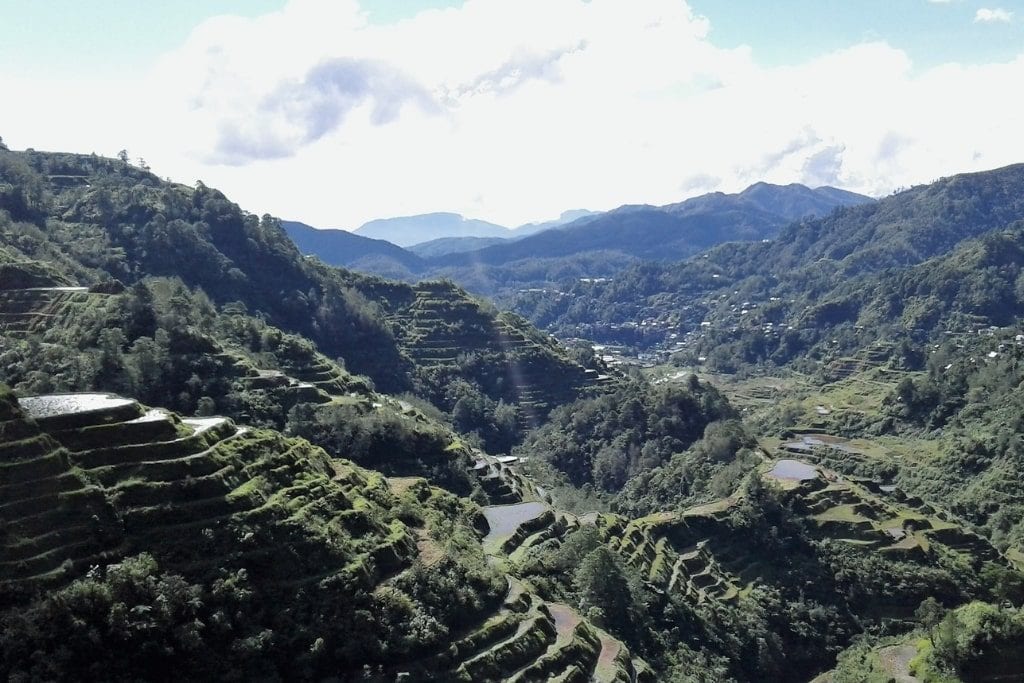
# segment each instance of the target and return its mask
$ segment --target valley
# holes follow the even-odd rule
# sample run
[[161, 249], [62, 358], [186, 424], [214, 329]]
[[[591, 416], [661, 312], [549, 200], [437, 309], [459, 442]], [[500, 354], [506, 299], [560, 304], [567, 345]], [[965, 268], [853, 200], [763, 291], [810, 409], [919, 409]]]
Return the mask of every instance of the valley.
[[52, 683], [1024, 683], [1024, 93], [1024, 10], [1012, 1], [918, 0], [897, 3], [674, 0], [215, 0], [172, 3], [1, 2], [0, 139], [0, 682]]
[[[1024, 581], [1019, 390], [1024, 371], [1017, 282], [1022, 264], [1018, 167], [964, 177], [779, 226], [777, 236], [721, 244], [678, 261], [646, 261], [605, 276], [571, 274], [560, 291], [521, 291], [519, 314], [502, 310], [451, 280], [398, 281], [338, 268], [300, 254], [277, 219], [250, 215], [214, 188], [171, 184], [124, 161], [84, 155], [3, 150], [0, 161], [0, 542], [0, 672], [10, 679], [162, 679], [167, 670], [194, 679], [405, 681], [857, 681], [878, 671], [920, 681], [938, 672], [973, 681], [1016, 675]], [[960, 196], [999, 188], [961, 231]], [[885, 264], [860, 255], [888, 234]], [[909, 242], [891, 218], [936, 238]], [[862, 225], [871, 225], [872, 241], [844, 245]]]

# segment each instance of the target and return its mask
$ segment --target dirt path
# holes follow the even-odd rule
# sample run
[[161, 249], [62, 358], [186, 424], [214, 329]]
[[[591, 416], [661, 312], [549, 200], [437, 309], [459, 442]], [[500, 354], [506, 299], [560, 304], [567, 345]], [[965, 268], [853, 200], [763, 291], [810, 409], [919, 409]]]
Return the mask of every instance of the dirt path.
[[884, 671], [892, 676], [895, 683], [921, 683], [921, 679], [911, 675], [909, 666], [911, 661], [917, 654], [917, 648], [913, 645], [901, 645], [882, 648], [879, 652], [879, 657]]

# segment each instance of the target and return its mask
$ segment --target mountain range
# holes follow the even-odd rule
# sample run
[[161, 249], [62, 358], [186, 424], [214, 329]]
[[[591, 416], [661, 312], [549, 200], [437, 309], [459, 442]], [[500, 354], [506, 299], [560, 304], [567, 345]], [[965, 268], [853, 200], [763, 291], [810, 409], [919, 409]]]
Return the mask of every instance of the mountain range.
[[[492, 225], [478, 235], [450, 235], [413, 246], [410, 250], [418, 259], [402, 255], [389, 245], [357, 241], [339, 231], [322, 231], [324, 235], [315, 235], [288, 222], [284, 225], [304, 253], [314, 254], [326, 262], [397, 278], [449, 277], [477, 291], [493, 294], [511, 279], [522, 285], [525, 280], [503, 271], [523, 274], [536, 271], [536, 262], [543, 261], [542, 273], [529, 276], [530, 284], [550, 280], [546, 273], [576, 266], [580, 257], [599, 258], [604, 264], [590, 275], [606, 276], [635, 259], [677, 260], [725, 241], [771, 239], [784, 225], [799, 219], [823, 215], [838, 207], [872, 202], [872, 198], [829, 187], [812, 189], [798, 184], [784, 186], [758, 183], [737, 194], [711, 193], [666, 206], [624, 206], [605, 213], [565, 212], [558, 222], [534, 225], [515, 231], [533, 230], [533, 234], [499, 240]], [[417, 218], [396, 219], [402, 228], [401, 243], [410, 242], [409, 231], [416, 229]], [[459, 230], [468, 230], [470, 223], [453, 214], [434, 214]], [[365, 236], [361, 227], [355, 236]]]
[[361, 236], [385, 240], [402, 247], [413, 247], [442, 239], [473, 238], [504, 240], [518, 239], [548, 229], [568, 223], [595, 214], [589, 210], [565, 210], [557, 219], [527, 224], [512, 228], [477, 219], [469, 219], [455, 213], [440, 212], [401, 217], [377, 219], [364, 224], [352, 232]]

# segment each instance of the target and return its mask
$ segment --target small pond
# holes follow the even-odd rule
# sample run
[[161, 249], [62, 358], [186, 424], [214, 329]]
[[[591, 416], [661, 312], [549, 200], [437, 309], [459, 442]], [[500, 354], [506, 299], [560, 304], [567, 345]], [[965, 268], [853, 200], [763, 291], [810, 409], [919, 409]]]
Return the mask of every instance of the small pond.
[[775, 478], [802, 481], [816, 478], [818, 475], [816, 468], [809, 464], [796, 460], [784, 459], [777, 462], [769, 474]]

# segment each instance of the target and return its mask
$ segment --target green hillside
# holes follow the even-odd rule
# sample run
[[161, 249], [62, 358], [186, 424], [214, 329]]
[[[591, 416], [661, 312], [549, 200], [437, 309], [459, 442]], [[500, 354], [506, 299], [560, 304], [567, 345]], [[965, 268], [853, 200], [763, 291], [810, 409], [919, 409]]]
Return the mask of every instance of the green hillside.
[[[0, 619], [0, 674], [11, 680], [619, 681], [782, 681], [900, 675], [985, 681], [1017, 676], [1018, 607], [1024, 599], [1019, 388], [1024, 347], [1017, 328], [1021, 243], [1012, 170], [948, 181], [785, 229], [794, 252], [781, 244], [729, 245], [677, 266], [646, 264], [611, 282], [583, 282], [571, 310], [595, 330], [602, 319], [584, 317], [606, 303], [641, 329], [670, 318], [682, 336], [672, 364], [648, 370], [612, 370], [587, 344], [568, 345], [442, 279], [411, 285], [358, 275], [299, 256], [274, 218], [249, 216], [213, 189], [172, 185], [123, 162], [82, 155], [0, 152]], [[876, 269], [858, 256], [874, 240], [890, 249]], [[836, 250], [853, 234], [863, 241], [841, 260]], [[835, 260], [813, 255], [830, 243]]]
[[977, 577], [1016, 576], [1005, 559], [988, 541], [965, 528], [964, 521], [891, 488], [880, 489], [873, 481], [848, 479], [831, 470], [785, 458], [765, 459], [730, 496], [706, 504], [634, 518], [613, 514], [574, 515], [540, 506], [501, 547], [511, 550], [512, 566], [551, 597], [589, 589], [584, 559], [611, 550], [605, 571], [621, 579], [619, 613], [609, 613], [607, 603], [598, 614], [625, 634], [639, 640], [652, 631], [662, 638], [657, 648], [675, 676], [701, 676], [717, 671], [720, 680], [810, 680], [822, 662], [835, 655], [853, 634], [872, 632], [882, 624], [913, 624], [919, 603], [929, 596], [954, 605], [973, 598], [1003, 599], [1005, 595]]
[[[536, 336], [520, 321], [504, 318], [454, 287], [442, 286], [431, 291], [334, 269], [300, 255], [275, 218], [249, 215], [218, 192], [199, 183], [195, 188], [171, 184], [125, 163], [93, 156], [0, 150], [0, 209], [7, 209], [0, 221], [0, 262], [9, 274], [0, 283], [2, 290], [27, 290], [38, 284], [83, 286], [97, 293], [114, 293], [148, 278], [174, 278], [203, 300], [208, 318], [226, 310], [258, 318], [285, 332], [308, 338], [327, 358], [342, 359], [349, 371], [369, 376], [382, 392], [414, 391], [435, 400], [455, 375], [490, 402], [501, 400], [523, 409], [517, 419], [525, 425], [594, 382], [581, 366], [550, 342]], [[50, 318], [85, 296], [81, 294], [6, 293], [12, 324], [27, 325]], [[449, 364], [442, 377], [437, 366], [444, 358], [423, 353], [424, 343], [470, 343], [469, 350], [487, 346], [486, 370], [479, 363]], [[139, 329], [128, 329], [126, 343], [133, 343]], [[437, 331], [428, 327], [436, 321], [445, 323]]]
[[[1005, 228], [1024, 218], [1020, 189], [1024, 184], [1024, 166], [1018, 165], [986, 172], [961, 175], [901, 192], [871, 204], [841, 208], [824, 217], [791, 223], [769, 242], [725, 244], [696, 258], [672, 264], [645, 262], [617, 274], [613, 281], [601, 283], [576, 283], [562, 295], [525, 293], [516, 298], [515, 307], [533, 320], [567, 335], [584, 326], [597, 341], [614, 341], [626, 333], [609, 328], [650, 318], [654, 333], [643, 339], [632, 329], [630, 343], [648, 344], [664, 340], [668, 332], [692, 332], [704, 321], [713, 322], [708, 343], [694, 351], [723, 347], [756, 331], [762, 341], [748, 340], [750, 348], [720, 350], [719, 357], [736, 350], [741, 362], [784, 362], [819, 338], [823, 328], [856, 320], [861, 289], [877, 287], [872, 278], [889, 271], [897, 272], [932, 258], [943, 256], [965, 241]], [[898, 301], [899, 290], [888, 292], [889, 299]], [[777, 328], [763, 333], [767, 322]]]
[[[347, 679], [373, 666], [385, 677], [403, 671], [414, 680], [498, 680], [514, 674], [523, 680], [563, 672], [567, 680], [586, 680], [594, 670], [600, 680], [632, 680], [633, 665], [625, 648], [564, 605], [549, 604], [487, 566], [476, 529], [487, 525], [478, 507], [415, 479], [390, 479], [330, 456], [307, 442], [236, 425], [226, 418], [184, 418], [110, 394], [53, 394], [15, 399], [5, 389], [2, 396], [3, 440], [3, 606], [19, 606], [3, 620], [4, 674], [9, 677], [162, 677], [161, 667], [173, 666], [176, 674], [208, 678], [224, 676], [318, 677], [329, 672]], [[58, 656], [39, 661], [37, 654], [63, 644]], [[287, 613], [266, 607], [288, 603]]]

